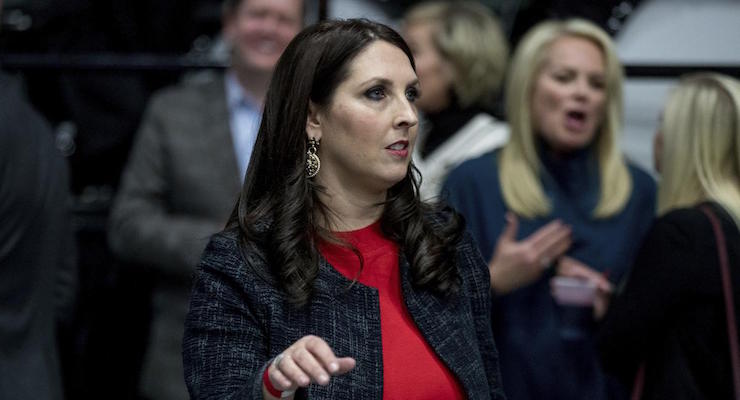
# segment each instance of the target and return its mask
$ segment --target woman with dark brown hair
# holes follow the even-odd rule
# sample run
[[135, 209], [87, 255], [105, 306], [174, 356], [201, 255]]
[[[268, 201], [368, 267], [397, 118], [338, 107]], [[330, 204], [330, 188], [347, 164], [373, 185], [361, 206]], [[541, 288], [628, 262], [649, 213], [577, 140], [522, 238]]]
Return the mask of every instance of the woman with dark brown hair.
[[381, 398], [502, 398], [496, 353], [490, 326], [490, 294], [487, 268], [456, 214], [421, 203], [418, 196], [418, 179], [410, 159], [416, 137], [418, 82], [411, 53], [402, 38], [387, 26], [363, 20], [328, 21], [307, 28], [292, 41], [278, 63], [266, 100], [264, 115], [240, 199], [225, 231], [213, 237], [201, 260], [194, 287], [184, 340], [185, 375], [192, 398], [307, 398], [374, 399]]

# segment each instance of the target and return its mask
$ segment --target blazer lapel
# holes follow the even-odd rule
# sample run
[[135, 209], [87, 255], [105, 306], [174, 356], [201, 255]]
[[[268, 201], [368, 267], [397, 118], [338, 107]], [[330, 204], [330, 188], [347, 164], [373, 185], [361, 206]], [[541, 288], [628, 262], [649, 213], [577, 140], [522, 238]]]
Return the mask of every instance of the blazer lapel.
[[[463, 292], [459, 293], [448, 300], [442, 299], [426, 291], [413, 289], [410, 279], [409, 263], [402, 254], [399, 261], [402, 280], [402, 290], [405, 302], [410, 314], [429, 345], [433, 348], [438, 356], [457, 378], [470, 399], [476, 398], [474, 388], [479, 387], [477, 379], [485, 379], [485, 375], [478, 375], [482, 367], [478, 353], [478, 347], [471, 315], [469, 308], [464, 307], [462, 302]], [[460, 326], [467, 321], [467, 329]]]

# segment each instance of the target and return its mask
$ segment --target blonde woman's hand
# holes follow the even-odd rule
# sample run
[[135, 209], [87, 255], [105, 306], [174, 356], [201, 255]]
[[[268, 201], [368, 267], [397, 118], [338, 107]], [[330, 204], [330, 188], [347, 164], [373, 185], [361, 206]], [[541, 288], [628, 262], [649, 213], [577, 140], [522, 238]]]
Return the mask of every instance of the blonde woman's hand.
[[594, 318], [598, 320], [604, 316], [608, 308], [611, 296], [614, 290], [612, 283], [607, 279], [606, 275], [571, 257], [563, 256], [558, 261], [555, 273], [559, 276], [567, 276], [586, 280], [592, 282], [596, 287], [596, 296], [594, 300]]
[[572, 242], [571, 235], [571, 228], [559, 220], [555, 220], [542, 227], [520, 242], [516, 240], [518, 229], [518, 219], [514, 214], [509, 212], [505, 216], [507, 223], [502, 233], [499, 237], [489, 268], [492, 288], [498, 294], [505, 294], [531, 283], [538, 279], [547, 268], [569, 248]]
[[[293, 391], [300, 387], [306, 387], [312, 383], [327, 385], [332, 377], [344, 374], [350, 371], [355, 367], [356, 361], [350, 357], [336, 357], [330, 346], [322, 339], [313, 335], [307, 335], [298, 340], [276, 357], [268, 368], [268, 377], [275, 388], [281, 391]], [[268, 393], [263, 388], [263, 392]]]

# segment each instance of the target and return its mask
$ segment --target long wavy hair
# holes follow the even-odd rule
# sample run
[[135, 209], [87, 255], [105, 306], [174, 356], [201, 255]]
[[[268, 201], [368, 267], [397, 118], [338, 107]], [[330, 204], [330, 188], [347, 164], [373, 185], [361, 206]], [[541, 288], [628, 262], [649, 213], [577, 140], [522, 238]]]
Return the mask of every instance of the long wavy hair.
[[[302, 306], [309, 302], [319, 269], [320, 255], [316, 245], [319, 238], [337, 241], [321, 222], [331, 218], [331, 212], [318, 196], [322, 188], [305, 174], [307, 147], [306, 123], [310, 101], [320, 106], [329, 104], [338, 85], [347, 77], [349, 65], [356, 56], [375, 41], [382, 40], [402, 49], [415, 69], [413, 58], [407, 44], [395, 31], [385, 25], [361, 19], [323, 21], [305, 29], [288, 45], [277, 65], [266, 98], [261, 124], [240, 197], [227, 227], [239, 227], [243, 249], [249, 242], [258, 243], [266, 252], [271, 273], [295, 305]], [[381, 218], [381, 228], [387, 236], [398, 243], [400, 250], [409, 261], [412, 284], [446, 297], [459, 291], [460, 280], [456, 265], [456, 245], [462, 235], [463, 223], [458, 214], [452, 213], [440, 224], [430, 221], [429, 214], [438, 211], [441, 206], [423, 204], [418, 197], [418, 173], [411, 163], [405, 177], [389, 189]]]
[[663, 145], [660, 153], [661, 177], [658, 190], [658, 211], [661, 215], [675, 208], [690, 207], [702, 201], [711, 200], [720, 204], [732, 217], [736, 225], [740, 227], [740, 81], [731, 77], [714, 73], [700, 73], [685, 76], [672, 93], [666, 104], [660, 129], [663, 136]]
[[593, 23], [580, 19], [570, 19], [563, 21], [546, 21], [537, 25], [525, 34], [516, 50], [510, 67], [506, 93], [506, 105], [507, 117], [511, 130], [510, 142], [503, 148], [499, 162], [499, 174], [504, 199], [508, 207], [520, 215], [527, 217], [544, 216], [551, 212], [551, 204], [544, 192], [539, 175], [543, 168], [536, 149], [536, 133], [532, 125], [531, 101], [536, 81], [547, 60], [552, 43], [563, 37], [574, 37], [586, 39], [598, 46], [604, 56], [606, 85], [605, 90], [607, 97], [604, 119], [596, 134], [594, 149], [598, 157], [600, 182], [600, 197], [592, 215], [596, 218], [607, 218], [621, 211], [629, 200], [632, 190], [632, 180], [617, 141], [621, 133], [623, 71], [612, 42], [607, 33]]

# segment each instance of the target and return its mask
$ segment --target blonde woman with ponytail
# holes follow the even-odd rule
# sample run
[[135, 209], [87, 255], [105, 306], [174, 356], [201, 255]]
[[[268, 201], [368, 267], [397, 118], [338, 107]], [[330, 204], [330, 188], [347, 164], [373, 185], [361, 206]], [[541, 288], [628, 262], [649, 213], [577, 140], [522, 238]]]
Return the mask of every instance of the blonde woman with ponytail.
[[719, 222], [724, 239], [731, 278], [730, 282], [736, 305], [740, 296], [740, 128], [740, 81], [713, 72], [686, 76], [672, 93], [664, 110], [661, 127], [655, 139], [655, 163], [661, 177], [658, 192], [658, 218], [647, 236], [623, 291], [614, 301], [605, 320], [601, 337], [601, 347], [605, 365], [630, 383], [640, 363], [645, 362], [643, 399], [661, 398], [680, 399], [733, 399], [730, 353], [716, 237], [705, 209], [709, 208]]
[[[613, 286], [630, 266], [641, 240], [651, 223], [655, 207], [655, 183], [646, 173], [628, 163], [620, 152], [618, 141], [621, 130], [623, 72], [610, 37], [596, 25], [581, 19], [539, 23], [523, 37], [513, 56], [505, 94], [507, 117], [511, 133], [510, 141], [501, 149], [464, 163], [450, 174], [442, 193], [463, 215], [484, 256], [488, 257], [491, 284], [495, 297], [493, 328], [499, 350], [505, 392], [513, 399], [608, 399], [615, 391], [601, 371], [593, 342], [594, 320], [603, 316]], [[550, 280], [557, 275], [565, 275], [596, 288], [596, 295], [585, 307], [588, 313], [574, 336], [566, 332], [563, 311], [551, 295]]]

